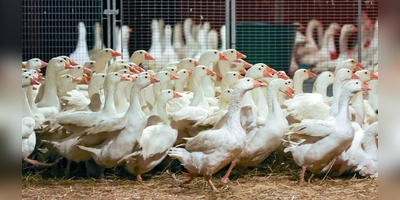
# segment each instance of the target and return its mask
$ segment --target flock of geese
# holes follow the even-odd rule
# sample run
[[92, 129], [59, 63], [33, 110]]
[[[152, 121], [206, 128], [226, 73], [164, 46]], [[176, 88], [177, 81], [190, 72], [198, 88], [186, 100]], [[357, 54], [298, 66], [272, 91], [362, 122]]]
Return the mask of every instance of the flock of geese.
[[[187, 171], [185, 183], [189, 183], [202, 174], [212, 189], [218, 192], [211, 180], [212, 175], [229, 164], [228, 170], [220, 182], [228, 184], [231, 171], [236, 167], [243, 175], [247, 166], [257, 166], [274, 152], [280, 155], [291, 154], [295, 163], [302, 168], [298, 183], [303, 184], [306, 169], [316, 174], [333, 173], [340, 175], [348, 171], [372, 178], [378, 178], [377, 142], [378, 138], [378, 64], [371, 70], [362, 69], [363, 64], [354, 59], [345, 59], [338, 62], [333, 70], [324, 71], [318, 75], [306, 69], [297, 69], [291, 80], [285, 72], [276, 70], [264, 63], [251, 64], [245, 61], [246, 55], [234, 49], [205, 49], [201, 54], [161, 61], [145, 50], [138, 50], [132, 53], [128, 60], [117, 59], [123, 54], [111, 48], [98, 50], [90, 61], [80, 62], [69, 56], [57, 56], [46, 62], [36, 57], [22, 63], [22, 159], [34, 166], [51, 166], [57, 162], [48, 163], [54, 154], [66, 159], [65, 177], [69, 177], [72, 162], [85, 162], [88, 176], [98, 171], [101, 179], [105, 180], [104, 169], [122, 166], [129, 172], [136, 175], [138, 182], [142, 181], [141, 175], [152, 170], [164, 161], [177, 159]], [[310, 78], [316, 78], [312, 93], [303, 93], [303, 82]], [[139, 65], [154, 62], [163, 64], [161, 69], [144, 69]], [[327, 87], [333, 84], [333, 96], [327, 96]], [[40, 73], [42, 67], [46, 67], [46, 76]]]

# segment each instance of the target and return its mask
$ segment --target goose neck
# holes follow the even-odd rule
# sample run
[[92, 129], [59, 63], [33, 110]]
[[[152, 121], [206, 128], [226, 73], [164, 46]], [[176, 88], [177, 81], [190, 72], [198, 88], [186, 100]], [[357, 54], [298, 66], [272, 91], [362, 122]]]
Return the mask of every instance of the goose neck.
[[348, 91], [344, 90], [346, 91], [341, 91], [340, 98], [339, 97], [338, 113], [336, 119], [340, 119], [342, 120], [349, 121], [349, 102], [352, 95], [353, 94], [349, 91]]
[[26, 92], [27, 90], [26, 88], [22, 88], [22, 117], [31, 117], [33, 118], [34, 116], [32, 111], [29, 105], [27, 96]]
[[227, 115], [227, 120], [225, 124], [223, 124], [228, 126], [233, 130], [238, 130], [242, 129], [240, 119], [240, 111], [243, 97], [246, 91], [245, 91], [238, 89], [235, 88], [232, 93], [232, 95], [229, 103]]
[[294, 76], [293, 78], [294, 84], [293, 82], [294, 86], [294, 88], [295, 92], [294, 90], [295, 95], [298, 94], [304, 93], [303, 92], [303, 85], [304, 79], [300, 78], [302, 77]]
[[48, 68], [48, 72], [46, 76], [46, 84], [45, 84], [43, 97], [41, 103], [43, 100], [48, 103], [45, 104], [47, 105], [41, 105], [42, 107], [49, 106], [55, 106], [59, 105], [59, 100], [57, 94], [57, 86], [56, 88], [57, 82], [56, 76], [57, 72], [54, 69], [50, 68], [50, 71]]
[[339, 39], [339, 48], [340, 52], [346, 52], [350, 51], [348, 49], [348, 43], [349, 33], [347, 32], [342, 32]]
[[378, 151], [376, 144], [376, 133], [377, 132], [366, 129], [368, 130], [365, 131], [365, 135], [362, 141], [362, 146], [363, 144], [364, 150], [365, 152], [370, 154], [375, 153]]
[[337, 112], [338, 112], [339, 104], [342, 82], [338, 80], [334, 82], [333, 87], [333, 99], [332, 104], [330, 108], [330, 115], [332, 116], [336, 116]]
[[204, 98], [204, 93], [203, 89], [201, 85], [202, 77], [193, 77], [193, 87], [194, 89], [193, 94], [193, 98], [190, 104], [190, 106], [198, 106], [200, 103]]
[[141, 89], [140, 89], [138, 84], [135, 82], [132, 87], [130, 97], [130, 104], [126, 113], [125, 112], [125, 116], [133, 116], [139, 113], [140, 114], [143, 116], [145, 115], [141, 108], [140, 104], [140, 100], [139, 98]]
[[157, 106], [156, 104], [157, 107], [158, 115], [162, 120], [165, 124], [170, 125], [170, 121], [168, 117], [168, 115], [166, 109], [166, 103], [168, 102], [159, 99], [158, 98], [156, 102]]
[[106, 79], [106, 84], [104, 87], [104, 93], [105, 97], [104, 108], [100, 111], [101, 113], [111, 117], [116, 116], [117, 114], [114, 101], [114, 94], [116, 86], [116, 84], [114, 83], [109, 83]]
[[283, 116], [283, 112], [280, 106], [277, 95], [278, 93], [277, 89], [271, 86], [267, 88], [267, 97], [269, 109], [273, 109], [269, 112], [272, 113], [268, 116], [270, 116], [274, 119], [279, 119], [284, 118]]

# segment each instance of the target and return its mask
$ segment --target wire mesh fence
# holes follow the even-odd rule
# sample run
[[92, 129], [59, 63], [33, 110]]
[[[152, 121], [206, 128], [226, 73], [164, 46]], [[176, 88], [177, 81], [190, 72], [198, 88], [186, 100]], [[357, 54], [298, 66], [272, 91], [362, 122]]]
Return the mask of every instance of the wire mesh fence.
[[[189, 57], [198, 58], [202, 51], [206, 49], [215, 49], [222, 50], [234, 46], [241, 52], [247, 55], [246, 61], [253, 64], [263, 62], [278, 70], [283, 70], [291, 75], [297, 68], [310, 68], [315, 72], [319, 73], [326, 70], [332, 70], [340, 60], [351, 58], [361, 60], [366, 68], [372, 69], [378, 60], [377, 48], [378, 44], [377, 35], [377, 27], [378, 6], [376, 1], [361, 1], [361, 16], [358, 7], [358, 1], [352, 0], [335, 0], [325, 1], [311, 0], [289, 1], [265, 1], [247, 0], [227, 1], [235, 4], [236, 27], [232, 29], [231, 22], [225, 25], [227, 14], [225, 1], [219, 1], [171, 0], [167, 1], [145, 0], [136, 1], [116, 0], [116, 5], [120, 12], [116, 17], [118, 28], [123, 25], [128, 27], [111, 31], [111, 38], [116, 38], [111, 47], [124, 53], [122, 57], [126, 61], [135, 50], [142, 49], [148, 51], [159, 61], [158, 68], [170, 61]], [[23, 60], [38, 56], [46, 61], [57, 55], [70, 55], [77, 48], [78, 40], [78, 22], [83, 21], [86, 26], [86, 45], [89, 50], [95, 48], [94, 27], [96, 22], [102, 22], [103, 12], [106, 4], [113, 1], [100, 0], [58, 1], [53, 0], [33, 1], [23, 0]], [[102, 31], [101, 42], [108, 44], [107, 30]], [[109, 25], [104, 19], [103, 29], [110, 29]], [[228, 35], [236, 35], [235, 40], [231, 41]], [[361, 27], [358, 26], [358, 16], [361, 20]], [[361, 59], [358, 51], [361, 46]]]

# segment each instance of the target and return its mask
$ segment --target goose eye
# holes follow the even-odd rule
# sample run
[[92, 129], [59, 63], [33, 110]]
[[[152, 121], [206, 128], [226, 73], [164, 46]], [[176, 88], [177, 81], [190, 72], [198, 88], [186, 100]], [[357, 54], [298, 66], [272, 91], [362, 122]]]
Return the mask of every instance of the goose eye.
[[306, 70], [303, 71], [306, 73]]
[[66, 76], [66, 78], [71, 78], [68, 76]]
[[350, 71], [346, 71], [349, 73], [350, 73]]
[[251, 79], [247, 79], [248, 83], [250, 80]]
[[285, 85], [289, 84], [287, 83], [286, 81]]
[[353, 63], [354, 63], [354, 60], [350, 61]]
[[189, 62], [192, 62], [192, 60], [189, 60]]
[[233, 74], [233, 76], [236, 76], [236, 74]]
[[364, 73], [367, 74], [367, 72]]
[[328, 76], [331, 77], [331, 75]]
[[81, 67], [78, 67], [78, 69], [81, 69]]
[[108, 50], [105, 51], [108, 52]]
[[106, 75], [102, 75], [103, 79], [105, 76]]
[[62, 60], [59, 61], [62, 62]]
[[234, 53], [234, 51], [231, 51], [231, 53]]
[[168, 75], [168, 73], [165, 73], [165, 75]]
[[95, 63], [91, 62], [92, 65]]
[[213, 52], [216, 54], [217, 54], [217, 52]]
[[140, 52], [141, 55], [143, 52]]
[[261, 70], [261, 68], [258, 69]]
[[148, 76], [145, 76], [145, 78], [148, 78]]
[[356, 82], [356, 84], [359, 84], [359, 82]]
[[171, 91], [168, 91], [168, 93], [171, 93]]
[[24, 77], [27, 79], [28, 79], [28, 77]]
[[204, 70], [205, 70], [205, 67], [201, 68]]
[[115, 74], [115, 76], [118, 76], [118, 74]]
[[185, 73], [186, 73], [186, 71], [182, 72]]
[[230, 93], [230, 91], [226, 91], [229, 93]]

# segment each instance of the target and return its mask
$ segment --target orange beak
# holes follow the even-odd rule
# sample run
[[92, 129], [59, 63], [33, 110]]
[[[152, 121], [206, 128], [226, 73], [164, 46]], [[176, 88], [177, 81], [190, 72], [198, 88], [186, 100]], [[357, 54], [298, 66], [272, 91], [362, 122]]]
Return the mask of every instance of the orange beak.
[[24, 61], [22, 64], [22, 68], [26, 68], [26, 63]]
[[356, 74], [352, 72], [351, 78], [354, 79], [359, 79], [359, 78]]
[[362, 68], [363, 66], [363, 64], [357, 61], [356, 62], [356, 66], [354, 70], [357, 71], [364, 69]]
[[150, 54], [146, 52], [144, 56], [145, 56], [145, 60], [155, 60], [155, 58], [150, 55]]
[[226, 56], [221, 53], [219, 53], [219, 60], [224, 60], [228, 61], [229, 60]]
[[313, 78], [317, 76], [316, 74], [310, 71], [308, 71], [308, 76], [309, 78]]
[[248, 57], [247, 56], [243, 54], [238, 51], [236, 51], [236, 55], [237, 59], [244, 58]]
[[47, 62], [41, 61], [41, 67], [45, 67], [49, 64]]
[[134, 82], [138, 79], [134, 76], [131, 76], [132, 78], [132, 82]]
[[131, 81], [131, 79], [123, 75], [120, 75], [121, 79], [119, 80], [124, 81]]
[[133, 30], [134, 29], [130, 28], [128, 29], [129, 33], [133, 32]]
[[[209, 69], [207, 69], [207, 75], [211, 76], [216, 74], [216, 73]], [[221, 53], [221, 55], [222, 55], [222, 54]]]
[[258, 87], [266, 86], [267, 84], [261, 81], [259, 81], [253, 80], [253, 85], [255, 88]]
[[293, 95], [294, 89], [290, 87], [289, 86], [285, 92], [285, 94], [289, 96], [291, 98], [293, 98], [295, 96]]
[[75, 77], [72, 77], [72, 81], [73, 83], [78, 82], [80, 82], [80, 79]]
[[39, 89], [34, 85], [32, 85], [32, 89], [35, 90]]
[[238, 79], [242, 79], [243, 77], [243, 76], [239, 74]]
[[90, 75], [92, 72], [93, 71], [85, 67], [83, 67], [83, 72], [88, 75]]
[[42, 73], [39, 73], [38, 77], [38, 81], [43, 81], [46, 79], [44, 78]]
[[137, 65], [135, 65], [135, 69], [138, 71], [140, 72], [138, 73], [145, 72], [145, 70], [139, 66]]
[[243, 68], [239, 70], [239, 73], [242, 74], [246, 74], [246, 72], [247, 72], [245, 68]]
[[112, 50], [111, 49], [111, 53], [112, 57], [122, 56], [123, 55], [119, 52]]
[[189, 77], [190, 76], [191, 76], [193, 72], [191, 71], [193, 70], [188, 70]]
[[30, 84], [33, 85], [39, 85], [40, 84], [36, 79], [32, 78], [30, 78]]
[[73, 68], [70, 63], [66, 63], [65, 65], [65, 69], [73, 69]]
[[170, 74], [170, 80], [179, 80], [179, 77], [172, 74]]
[[156, 83], [161, 81], [153, 76], [150, 76], [150, 79], [151, 83]]
[[182, 97], [183, 96], [178, 93], [174, 91], [173, 93], [173, 97], [176, 98]]
[[198, 66], [199, 63], [197, 62], [199, 61], [193, 60], [193, 62], [195, 67]]
[[216, 81], [218, 82], [222, 81], [222, 77], [216, 74]]
[[304, 41], [306, 42], [304, 43], [309, 43], [309, 39], [307, 38], [306, 37]]
[[75, 60], [69, 59], [69, 64], [73, 66], [75, 66], [79, 64], [74, 61]]
[[358, 31], [358, 28], [356, 27], [354, 27], [353, 31], [356, 32]]
[[363, 83], [362, 84], [362, 90], [364, 91], [371, 90], [371, 89], [367, 84]]
[[92, 77], [89, 75], [88, 75], [85, 80], [86, 80], [87, 83], [89, 83]]
[[265, 68], [264, 72], [263, 70], [263, 77], [268, 77], [272, 78], [272, 74], [269, 72], [268, 68]]
[[247, 69], [248, 68], [252, 67], [253, 65], [245, 61], [242, 62], [244, 62], [244, 66], [243, 67]]
[[376, 74], [372, 73], [370, 73], [370, 79], [373, 80], [377, 80], [378, 78], [378, 76]]
[[285, 79], [283, 80], [287, 80], [290, 78], [284, 73], [278, 72], [278, 78]]

